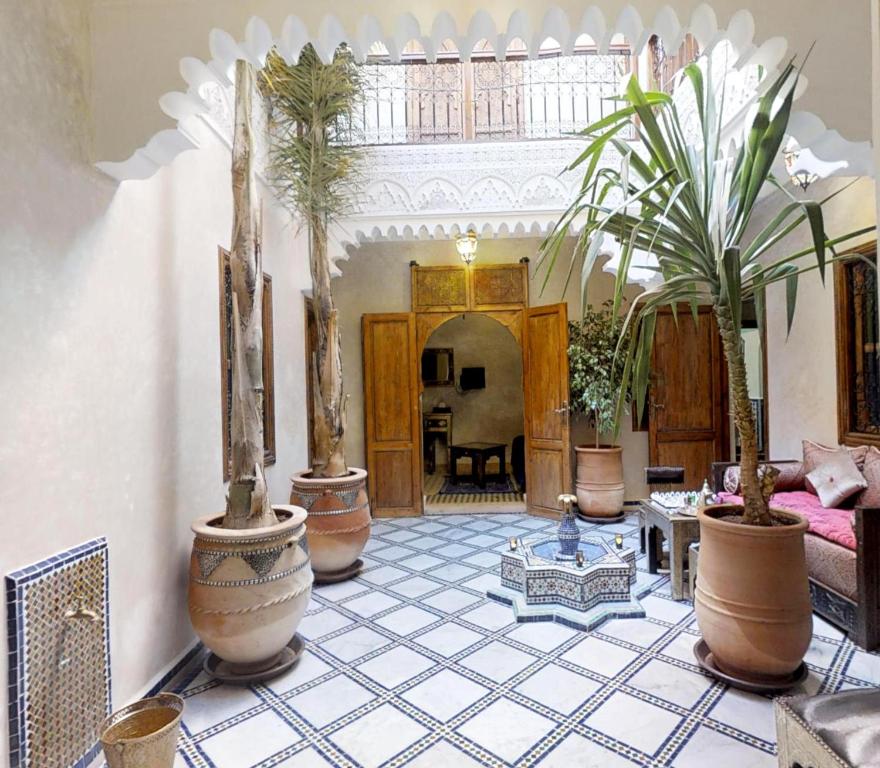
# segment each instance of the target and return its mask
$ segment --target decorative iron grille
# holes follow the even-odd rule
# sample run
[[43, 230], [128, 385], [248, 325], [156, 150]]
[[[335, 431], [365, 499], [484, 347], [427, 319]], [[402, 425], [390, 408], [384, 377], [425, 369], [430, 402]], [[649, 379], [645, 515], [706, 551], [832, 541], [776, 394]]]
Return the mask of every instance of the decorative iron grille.
[[617, 94], [622, 78], [633, 69], [630, 50], [620, 48], [603, 55], [593, 51], [580, 51], [568, 56], [556, 54], [545, 55], [535, 60], [517, 57], [498, 62], [493, 58], [478, 58], [471, 62], [462, 62], [457, 59], [442, 59], [435, 63], [413, 60], [396, 63], [375, 60], [362, 65], [364, 97], [360, 118], [361, 128], [351, 139], [368, 144], [431, 143], [488, 140], [557, 138], [577, 131], [615, 110], [615, 103], [608, 98]]

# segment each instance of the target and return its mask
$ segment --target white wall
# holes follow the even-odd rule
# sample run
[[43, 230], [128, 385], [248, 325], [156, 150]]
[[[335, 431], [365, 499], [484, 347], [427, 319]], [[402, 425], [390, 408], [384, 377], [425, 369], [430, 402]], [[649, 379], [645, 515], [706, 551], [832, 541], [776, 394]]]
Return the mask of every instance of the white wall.
[[[805, 438], [832, 445], [838, 444], [833, 268], [828, 268], [824, 288], [817, 272], [808, 273], [800, 279], [796, 313], [790, 336], [786, 340], [786, 306], [784, 282], [769, 287], [767, 300], [769, 431], [770, 458], [797, 458], [801, 456], [801, 440]], [[831, 238], [862, 227], [875, 225], [874, 182], [869, 179], [861, 179], [854, 186], [840, 194], [825, 206], [826, 231]], [[767, 256], [780, 257], [810, 247], [811, 241], [808, 228], [804, 227]], [[820, 200], [842, 182], [823, 182], [810, 187], [807, 197]], [[758, 209], [764, 213], [752, 223], [752, 231], [756, 231], [778, 210], [774, 203]], [[804, 267], [815, 262], [815, 256], [800, 260]]]
[[[346, 451], [348, 464], [364, 466], [364, 434], [361, 317], [364, 313], [405, 312], [411, 309], [409, 261], [416, 260], [422, 267], [461, 263], [452, 242], [428, 240], [368, 243], [353, 251], [348, 261], [339, 263], [343, 274], [332, 283], [340, 313], [343, 365], [346, 391], [350, 396], [347, 411]], [[561, 254], [560, 268], [555, 270], [546, 289], [541, 293], [544, 271], [536, 275], [536, 256], [541, 241], [533, 237], [480, 240], [477, 258], [480, 263], [512, 263], [523, 257], [530, 257], [530, 305], [542, 305], [567, 300], [569, 319], [580, 317], [579, 265], [575, 266], [574, 275], [567, 291], [563, 292], [565, 271], [561, 266], [567, 264], [571, 246]], [[630, 419], [625, 419], [619, 443], [624, 447], [624, 475], [627, 499], [637, 499], [644, 495], [643, 470], [648, 463], [648, 433], [632, 433]], [[598, 263], [590, 279], [587, 301], [595, 306], [612, 295], [613, 277], [601, 271]], [[572, 422], [572, 443], [586, 443], [592, 440], [592, 433], [581, 418]]]
[[[5, 124], [0, 149], [0, 255], [2, 259], [0, 345], [0, 508], [4, 524], [0, 544], [0, 575], [100, 535], [109, 538], [114, 705], [119, 706], [138, 694], [194, 641], [186, 610], [186, 585], [191, 519], [223, 509], [217, 246], [230, 244], [231, 200], [228, 151], [206, 127], [198, 135], [202, 150], [184, 155], [147, 182], [112, 183], [91, 167], [89, 29], [82, 5], [70, 0], [29, 0], [13, 7], [4, 3], [0, 23], [0, 48], [14, 52], [0, 69], [0, 84]], [[294, 240], [289, 218], [265, 195], [265, 267], [274, 277], [274, 303], [277, 464], [267, 472], [273, 502], [286, 503], [289, 473], [306, 465], [304, 338], [301, 290], [309, 282], [304, 247]], [[6, 712], [6, 662], [0, 665], [0, 711]], [[0, 754], [8, 754], [6, 714], [0, 720]], [[5, 658], [5, 633], [0, 633], [0, 658]]]

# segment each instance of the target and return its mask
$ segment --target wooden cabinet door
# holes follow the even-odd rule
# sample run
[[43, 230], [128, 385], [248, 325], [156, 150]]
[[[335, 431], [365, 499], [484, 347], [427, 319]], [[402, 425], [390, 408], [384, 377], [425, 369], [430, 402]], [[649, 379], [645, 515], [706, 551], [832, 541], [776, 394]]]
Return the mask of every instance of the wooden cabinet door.
[[556, 497], [561, 493], [571, 491], [570, 445], [568, 408], [569, 388], [567, 304], [557, 304], [527, 309], [523, 343], [527, 503], [528, 513], [555, 518], [561, 510]]
[[413, 516], [422, 514], [421, 449], [421, 436], [419, 406], [419, 370], [416, 352], [416, 335], [415, 316], [411, 313], [364, 314], [362, 320], [364, 371], [366, 447], [369, 495], [373, 517]]
[[685, 468], [685, 489], [698, 489], [705, 478], [709, 478], [712, 461], [723, 461], [729, 451], [729, 427], [726, 366], [715, 319], [709, 307], [699, 307], [698, 322], [694, 323], [690, 307], [679, 309], [677, 326], [671, 310], [658, 311], [652, 357], [649, 415], [650, 459], [652, 465], [681, 466]]

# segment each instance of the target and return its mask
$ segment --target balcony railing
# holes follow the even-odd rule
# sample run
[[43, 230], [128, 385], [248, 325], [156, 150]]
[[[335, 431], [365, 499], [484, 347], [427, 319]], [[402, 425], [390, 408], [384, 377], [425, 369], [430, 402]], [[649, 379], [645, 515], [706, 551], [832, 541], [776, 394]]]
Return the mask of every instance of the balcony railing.
[[493, 58], [477, 58], [468, 63], [451, 58], [432, 63], [416, 60], [393, 63], [375, 61], [362, 65], [365, 95], [358, 130], [352, 132], [351, 140], [369, 144], [427, 143], [498, 140], [557, 138], [576, 132], [613, 111], [616, 104], [608, 99], [618, 93], [622, 79], [633, 68], [633, 58], [628, 48], [619, 48], [603, 54], [590, 50], [567, 55], [549, 54], [533, 60], [513, 57], [498, 62]]

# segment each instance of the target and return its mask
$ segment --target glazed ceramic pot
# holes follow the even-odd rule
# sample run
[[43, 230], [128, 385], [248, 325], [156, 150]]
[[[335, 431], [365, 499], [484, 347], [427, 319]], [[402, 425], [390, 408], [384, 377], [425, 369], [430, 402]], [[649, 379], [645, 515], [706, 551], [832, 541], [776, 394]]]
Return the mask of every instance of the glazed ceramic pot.
[[189, 609], [192, 625], [205, 646], [241, 674], [257, 673], [273, 666], [286, 646], [292, 639], [308, 605], [313, 580], [306, 537], [306, 511], [298, 507], [280, 505], [273, 508], [280, 522], [272, 526], [242, 530], [231, 530], [220, 527], [223, 515], [211, 515], [198, 520], [191, 526], [195, 536], [190, 564], [189, 587]]
[[787, 525], [765, 526], [746, 525], [719, 519], [726, 515], [742, 513], [742, 508], [734, 505], [715, 505], [699, 511], [700, 531], [700, 555], [694, 602], [699, 628], [720, 671], [739, 679], [768, 683], [790, 677], [800, 666], [812, 638], [812, 611], [804, 546], [804, 534], [808, 526], [805, 519], [788, 511], [773, 510], [773, 516], [788, 521]]
[[364, 469], [349, 468], [349, 474], [339, 478], [313, 478], [310, 469], [295, 473], [291, 479], [292, 485], [290, 503], [307, 509], [312, 567], [318, 580], [332, 579], [337, 574], [344, 573], [356, 563], [370, 536], [371, 515], [366, 485], [367, 473]]
[[584, 515], [590, 517], [616, 517], [622, 512], [624, 501], [624, 489], [622, 455], [622, 448], [618, 446], [602, 446], [598, 448], [586, 446], [576, 446], [576, 492], [579, 511]]

